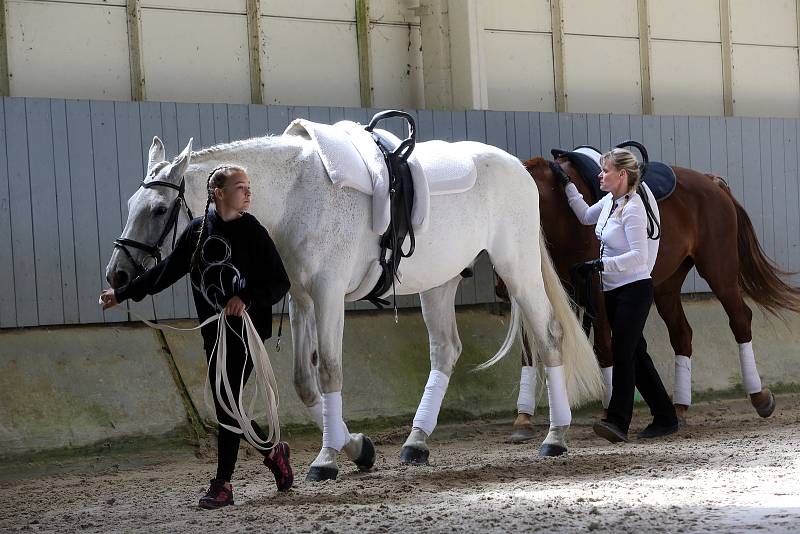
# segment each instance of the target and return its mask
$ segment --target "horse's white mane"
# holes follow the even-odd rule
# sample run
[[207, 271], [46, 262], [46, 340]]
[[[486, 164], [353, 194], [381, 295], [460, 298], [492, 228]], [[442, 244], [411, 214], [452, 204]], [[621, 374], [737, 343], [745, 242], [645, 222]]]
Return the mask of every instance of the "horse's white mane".
[[256, 137], [242, 140], [238, 140], [226, 143], [221, 143], [192, 153], [192, 159], [217, 156], [220, 152], [238, 149], [239, 148], [248, 148], [258, 144], [277, 144], [281, 136], [271, 135]]

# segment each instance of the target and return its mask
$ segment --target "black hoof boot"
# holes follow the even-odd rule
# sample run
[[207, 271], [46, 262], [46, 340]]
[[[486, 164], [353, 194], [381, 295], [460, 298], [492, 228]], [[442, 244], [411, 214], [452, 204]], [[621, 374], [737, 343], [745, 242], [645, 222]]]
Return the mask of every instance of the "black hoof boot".
[[553, 444], [542, 444], [538, 452], [540, 457], [555, 457], [563, 455], [567, 452], [567, 448], [559, 445]]
[[360, 454], [354, 461], [360, 471], [368, 471], [374, 466], [376, 455], [374, 446], [371, 440], [367, 436], [363, 436], [362, 448]]
[[310, 482], [318, 482], [326, 480], [336, 480], [338, 473], [338, 468], [334, 468], [317, 466], [311, 466], [307, 475], [306, 480]]
[[403, 465], [428, 465], [429, 450], [416, 448], [408, 446], [404, 446], [400, 455], [400, 463]]

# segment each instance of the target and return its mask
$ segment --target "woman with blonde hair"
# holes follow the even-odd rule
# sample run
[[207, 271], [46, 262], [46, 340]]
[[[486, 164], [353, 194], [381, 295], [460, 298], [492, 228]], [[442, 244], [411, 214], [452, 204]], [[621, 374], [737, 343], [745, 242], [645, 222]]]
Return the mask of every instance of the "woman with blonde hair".
[[643, 331], [653, 299], [653, 285], [651, 274], [658, 250], [660, 227], [658, 207], [648, 187], [640, 182], [639, 164], [634, 155], [626, 149], [616, 148], [601, 156], [600, 188], [608, 194], [590, 207], [564, 173], [560, 175], [571, 208], [583, 225], [596, 224], [596, 234], [601, 243], [600, 258], [576, 265], [574, 269], [579, 275], [592, 276], [595, 271], [600, 273], [606, 308], [612, 331], [612, 352], [613, 360], [612, 391], [606, 416], [592, 427], [598, 435], [612, 442], [627, 441], [634, 400], [634, 387], [638, 389], [650, 408], [653, 420], [645, 429], [637, 434], [637, 438], [654, 438], [674, 433], [679, 426], [675, 410], [648, 353]]

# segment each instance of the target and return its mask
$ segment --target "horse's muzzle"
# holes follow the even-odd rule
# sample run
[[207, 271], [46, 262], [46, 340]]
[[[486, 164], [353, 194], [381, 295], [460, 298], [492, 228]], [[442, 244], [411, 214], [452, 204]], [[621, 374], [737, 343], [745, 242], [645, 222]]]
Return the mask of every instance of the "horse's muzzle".
[[129, 282], [130, 278], [129, 274], [122, 270], [115, 270], [107, 274], [107, 280], [111, 287], [115, 289], [125, 286]]

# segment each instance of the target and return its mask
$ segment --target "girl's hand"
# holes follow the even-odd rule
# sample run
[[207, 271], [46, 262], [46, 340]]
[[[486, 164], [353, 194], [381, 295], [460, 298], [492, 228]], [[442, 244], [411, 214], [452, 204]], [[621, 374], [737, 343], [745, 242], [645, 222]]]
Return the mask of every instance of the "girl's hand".
[[236, 316], [241, 317], [245, 311], [246, 307], [243, 301], [237, 296], [233, 296], [228, 302], [223, 312], [227, 315]]
[[101, 294], [99, 299], [99, 303], [102, 307], [103, 311], [117, 305], [118, 303], [113, 289], [105, 289]]

